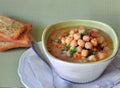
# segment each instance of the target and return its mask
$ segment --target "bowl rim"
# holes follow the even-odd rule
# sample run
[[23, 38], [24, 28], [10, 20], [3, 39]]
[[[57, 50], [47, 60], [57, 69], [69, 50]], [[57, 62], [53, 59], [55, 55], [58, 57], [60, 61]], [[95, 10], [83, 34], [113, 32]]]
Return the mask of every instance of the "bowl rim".
[[[119, 41], [118, 36], [116, 32], [112, 27], [105, 23], [99, 21], [91, 20], [86, 20], [77, 19], [73, 20], [69, 20], [61, 21], [48, 25], [43, 31], [42, 38], [42, 43], [43, 49], [45, 53], [46, 54], [50, 55], [52, 58], [56, 60], [64, 63], [73, 64], [82, 64], [80, 65], [89, 64], [95, 64], [105, 62], [111, 60], [115, 57], [118, 52], [119, 48]], [[82, 63], [72, 62], [66, 61], [58, 58], [49, 53], [45, 45], [45, 38], [44, 40], [46, 33], [47, 35], [47, 31], [52, 27], [56, 25], [58, 25], [62, 23], [66, 23], [66, 22], [70, 23], [71, 22], [91, 22], [99, 24], [105, 26], [111, 30], [109, 31], [112, 31], [115, 37], [116, 42], [116, 46], [114, 50], [115, 50], [110, 56], [105, 59], [99, 61], [86, 63]]]

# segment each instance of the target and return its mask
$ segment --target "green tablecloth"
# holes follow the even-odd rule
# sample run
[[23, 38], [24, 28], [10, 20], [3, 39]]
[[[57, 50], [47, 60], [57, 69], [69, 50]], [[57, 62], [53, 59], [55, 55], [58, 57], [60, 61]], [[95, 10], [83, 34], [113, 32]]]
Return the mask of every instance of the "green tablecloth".
[[[75, 19], [82, 19], [95, 20], [103, 22], [108, 24], [112, 26], [116, 31], [119, 35], [120, 21], [120, 4], [119, 6], [120, 1], [118, 0], [0, 0], [0, 15], [4, 15], [15, 18], [16, 19], [25, 22], [31, 23], [33, 26], [31, 30], [31, 32], [34, 37], [36, 41], [40, 41], [42, 33], [45, 27], [51, 24], [59, 21]], [[17, 73], [19, 59], [21, 55], [26, 49], [15, 49], [5, 52], [0, 52], [0, 87], [24, 87], [21, 83], [19, 79], [19, 77]]]

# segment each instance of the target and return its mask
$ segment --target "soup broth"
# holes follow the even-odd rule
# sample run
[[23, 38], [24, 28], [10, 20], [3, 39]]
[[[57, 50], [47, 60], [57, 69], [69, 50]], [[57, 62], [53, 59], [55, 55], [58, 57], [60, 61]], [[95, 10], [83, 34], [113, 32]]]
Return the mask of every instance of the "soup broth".
[[79, 26], [75, 27], [69, 27], [58, 29], [52, 32], [48, 38], [47, 41], [46, 45], [49, 52], [54, 56], [62, 60], [73, 62], [87, 63], [88, 62], [94, 62], [106, 59], [108, 57], [112, 54], [113, 50], [113, 43], [111, 38], [105, 33], [99, 29], [93, 28], [82, 26]]

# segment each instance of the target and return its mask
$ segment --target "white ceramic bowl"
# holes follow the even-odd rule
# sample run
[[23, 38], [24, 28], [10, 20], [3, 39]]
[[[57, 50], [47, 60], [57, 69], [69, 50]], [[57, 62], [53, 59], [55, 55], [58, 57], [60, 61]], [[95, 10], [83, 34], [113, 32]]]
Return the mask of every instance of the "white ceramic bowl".
[[[73, 82], [82, 83], [89, 82], [94, 80], [98, 78], [103, 72], [113, 59], [113, 58], [116, 54], [118, 50], [119, 44], [118, 38], [114, 30], [109, 26], [108, 25], [101, 22], [88, 20], [71, 20], [73, 21], [68, 21], [56, 23], [49, 26], [45, 28], [45, 29], [42, 36], [42, 41], [43, 49], [45, 53], [53, 67], [57, 74], [61, 77], [65, 79]], [[113, 43], [114, 47], [112, 55], [107, 58], [107, 59], [96, 62], [90, 63], [77, 63], [64, 61], [55, 57], [49, 53], [46, 47], [46, 42], [48, 37], [52, 31], [59, 29], [63, 27], [76, 26], [80, 26], [78, 25], [82, 25], [86, 26], [100, 29], [105, 32], [111, 37], [114, 42]]]

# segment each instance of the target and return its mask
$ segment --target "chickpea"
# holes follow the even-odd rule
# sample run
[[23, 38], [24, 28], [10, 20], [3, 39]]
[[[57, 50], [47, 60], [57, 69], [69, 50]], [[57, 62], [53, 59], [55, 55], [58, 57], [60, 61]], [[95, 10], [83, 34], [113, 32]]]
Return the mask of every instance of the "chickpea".
[[110, 51], [110, 49], [107, 45], [106, 47], [104, 47], [105, 52], [106, 51]]
[[88, 61], [96, 61], [96, 56], [94, 55], [92, 55], [88, 57]]
[[71, 47], [76, 47], [77, 45], [77, 41], [76, 40], [72, 40], [70, 44]]
[[104, 46], [104, 50], [109, 56], [112, 52], [112, 51], [107, 45], [105, 48]]
[[74, 32], [77, 33], [78, 32], [78, 28], [74, 28]]
[[85, 28], [81, 27], [78, 31], [78, 33], [82, 34], [85, 30]]
[[91, 36], [95, 37], [99, 37], [100, 34], [99, 33], [97, 29], [94, 29], [90, 30], [90, 32]]
[[81, 35], [79, 33], [75, 33], [74, 35], [74, 39], [77, 40], [81, 38]]
[[74, 30], [72, 30], [68, 33], [71, 35], [73, 35], [75, 33]]
[[103, 47], [107, 46], [107, 42], [104, 41], [102, 44], [102, 46], [105, 46]]
[[81, 53], [82, 56], [88, 56], [89, 53], [88, 50], [83, 49]]
[[83, 38], [84, 41], [89, 41], [90, 39], [91, 38], [87, 35], [84, 35]]
[[71, 51], [69, 49], [66, 54], [68, 55], [66, 56], [71, 56]]
[[85, 41], [84, 41], [80, 39], [78, 41], [78, 45], [82, 47], [86, 46], [85, 45]]
[[97, 55], [98, 59], [104, 59], [107, 55], [108, 54], [102, 51], [98, 52]]
[[93, 31], [97, 33], [100, 32], [96, 29], [91, 29], [91, 31]]
[[93, 46], [97, 46], [98, 42], [97, 44], [97, 40], [98, 39], [94, 38], [90, 40], [92, 41], [91, 42]]
[[61, 43], [64, 44], [65, 44], [65, 37], [62, 37], [61, 39]]
[[94, 48], [93, 47], [92, 43], [90, 42], [86, 42], [85, 44], [85, 48], [90, 49]]
[[68, 37], [65, 39], [65, 43], [68, 45], [70, 45], [70, 44], [73, 39], [74, 38]]
[[75, 35], [71, 34], [68, 36], [73, 38], [74, 36]]
[[96, 38], [98, 39], [97, 40], [99, 44], [102, 44], [104, 41], [104, 37], [100, 36]]
[[82, 51], [82, 47], [79, 46], [75, 49], [77, 49], [77, 52], [81, 52]]
[[75, 46], [71, 46], [70, 48], [71, 50], [75, 48]]

